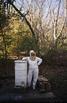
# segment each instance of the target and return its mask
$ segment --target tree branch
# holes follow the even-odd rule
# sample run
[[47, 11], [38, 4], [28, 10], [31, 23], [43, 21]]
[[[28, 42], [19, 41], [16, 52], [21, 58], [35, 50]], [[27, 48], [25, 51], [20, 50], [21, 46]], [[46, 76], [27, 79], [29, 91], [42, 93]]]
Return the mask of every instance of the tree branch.
[[15, 5], [10, 1], [12, 0], [7, 0], [10, 5], [12, 5], [12, 6], [21, 16], [22, 17], [23, 17], [26, 23], [29, 27], [32, 33], [32, 35], [35, 39], [35, 34], [32, 27], [31, 26], [31, 25], [24, 14], [21, 13], [20, 10], [17, 9]]

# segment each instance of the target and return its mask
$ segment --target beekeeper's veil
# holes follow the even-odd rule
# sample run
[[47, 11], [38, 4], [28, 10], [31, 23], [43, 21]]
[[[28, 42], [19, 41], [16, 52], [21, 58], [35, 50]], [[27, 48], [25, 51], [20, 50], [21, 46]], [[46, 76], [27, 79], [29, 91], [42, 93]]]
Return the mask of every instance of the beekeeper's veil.
[[31, 58], [31, 54], [36, 52], [34, 50], [30, 50], [30, 56]]

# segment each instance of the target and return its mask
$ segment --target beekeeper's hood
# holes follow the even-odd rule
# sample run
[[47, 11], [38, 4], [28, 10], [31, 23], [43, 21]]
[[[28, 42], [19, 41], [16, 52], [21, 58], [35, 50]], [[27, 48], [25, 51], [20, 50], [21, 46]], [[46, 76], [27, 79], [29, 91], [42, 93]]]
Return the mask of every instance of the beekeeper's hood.
[[34, 50], [30, 50], [30, 56], [31, 58], [31, 53], [35, 53], [35, 51]]

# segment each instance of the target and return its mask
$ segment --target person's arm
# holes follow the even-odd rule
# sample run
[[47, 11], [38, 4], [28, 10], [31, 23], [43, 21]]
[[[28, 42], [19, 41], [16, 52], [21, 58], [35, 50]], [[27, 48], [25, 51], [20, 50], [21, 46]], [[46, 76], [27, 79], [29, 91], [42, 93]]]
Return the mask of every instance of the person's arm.
[[42, 62], [42, 59], [38, 57], [37, 58], [37, 63], [39, 66]]
[[23, 57], [22, 60], [26, 60], [27, 62], [28, 57]]

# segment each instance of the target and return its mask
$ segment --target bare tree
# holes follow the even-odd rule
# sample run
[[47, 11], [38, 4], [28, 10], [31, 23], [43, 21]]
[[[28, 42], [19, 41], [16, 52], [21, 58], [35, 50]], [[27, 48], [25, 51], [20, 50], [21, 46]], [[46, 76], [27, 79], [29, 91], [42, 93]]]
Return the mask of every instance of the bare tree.
[[56, 17], [54, 17], [54, 24], [53, 22], [54, 26], [54, 34], [53, 32], [54, 44], [55, 44], [57, 37], [57, 28], [59, 16], [60, 7], [61, 3], [61, 0], [59, 0], [57, 12]]
[[18, 12], [20, 16], [24, 18], [25, 21], [29, 27], [32, 33], [32, 35], [35, 39], [35, 34], [32, 27], [31, 26], [25, 15], [26, 14], [24, 14], [19, 10], [18, 9], [15, 5], [14, 5], [12, 0], [7, 0], [8, 3]]
[[[53, 42], [54, 46], [59, 37], [59, 35], [62, 36], [61, 33], [62, 29], [63, 31], [64, 26], [63, 26], [64, 24], [63, 22], [63, 25], [61, 25], [60, 33], [58, 33], [58, 29], [59, 25], [58, 27], [59, 24], [60, 16], [61, 0], [56, 0], [55, 3], [56, 1], [56, 5], [53, 6], [53, 0], [30, 0], [30, 3], [29, 0], [18, 0], [18, 4], [21, 6], [18, 8], [16, 7], [15, 2], [14, 3], [10, 1], [12, 0], [8, 0], [9, 4], [12, 5], [12, 6], [25, 21], [29, 27], [31, 31], [33, 37], [36, 38], [36, 39], [38, 42], [41, 49], [42, 45], [46, 46], [45, 45], [46, 40], [48, 43], [49, 41], [49, 37], [52, 36], [53, 40]], [[51, 32], [51, 31], [53, 31], [52, 35]], [[46, 12], [47, 9], [47, 14]]]
[[67, 26], [67, 0], [64, 0], [64, 12], [65, 22], [65, 26]]

